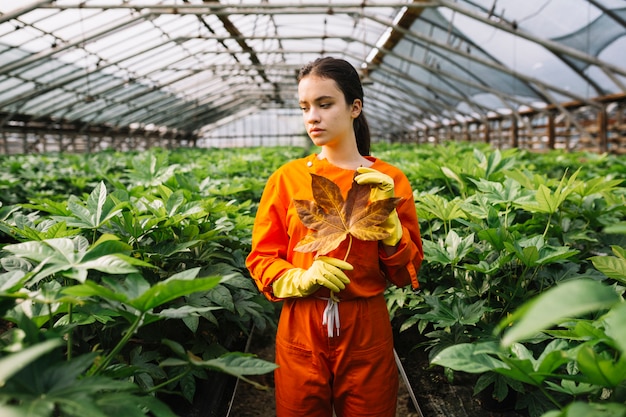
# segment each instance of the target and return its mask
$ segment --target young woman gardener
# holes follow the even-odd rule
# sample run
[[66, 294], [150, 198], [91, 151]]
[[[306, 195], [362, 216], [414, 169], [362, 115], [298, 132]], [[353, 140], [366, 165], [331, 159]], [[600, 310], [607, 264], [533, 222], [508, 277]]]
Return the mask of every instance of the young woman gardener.
[[[298, 95], [307, 131], [313, 143], [321, 149], [320, 153], [286, 163], [269, 178], [259, 205], [252, 236], [252, 249], [246, 263], [259, 289], [271, 300], [283, 302], [276, 339], [276, 362], [279, 366], [275, 372], [276, 405], [277, 417], [331, 417], [334, 411], [338, 417], [395, 417], [398, 383], [398, 371], [394, 360], [392, 331], [383, 293], [388, 282], [401, 286], [418, 286], [417, 274], [423, 258], [421, 239], [411, 186], [403, 173], [395, 167], [369, 155], [370, 142], [369, 129], [363, 113], [363, 91], [357, 71], [346, 61], [329, 57], [318, 59], [302, 68], [298, 77]], [[293, 250], [300, 240], [312, 231], [302, 224], [293, 200], [313, 200], [311, 173], [333, 181], [341, 189], [344, 199], [354, 181], [371, 186], [370, 202], [396, 196], [403, 199], [382, 226], [390, 236], [379, 241], [346, 240], [325, 256]]]

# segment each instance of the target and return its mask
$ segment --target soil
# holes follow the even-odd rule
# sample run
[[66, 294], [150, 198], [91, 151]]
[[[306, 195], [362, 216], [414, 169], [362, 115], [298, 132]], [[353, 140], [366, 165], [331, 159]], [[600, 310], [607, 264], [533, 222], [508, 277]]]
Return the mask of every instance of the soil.
[[[427, 352], [418, 349], [412, 350], [418, 339], [409, 333], [396, 334], [395, 340], [396, 350], [408, 380], [408, 385], [400, 378], [396, 417], [525, 417], [512, 410], [493, 410], [494, 404], [488, 403], [473, 395], [473, 382], [476, 376], [468, 375], [455, 375], [455, 384], [450, 384], [446, 378], [441, 367], [429, 367]], [[229, 417], [275, 417], [273, 382], [272, 373], [254, 379], [268, 387], [265, 391], [255, 388], [250, 384], [238, 380], [230, 407]], [[273, 335], [262, 335], [254, 334], [248, 351], [268, 361], [274, 361], [274, 344]], [[412, 391], [418, 403], [416, 408], [411, 397]]]

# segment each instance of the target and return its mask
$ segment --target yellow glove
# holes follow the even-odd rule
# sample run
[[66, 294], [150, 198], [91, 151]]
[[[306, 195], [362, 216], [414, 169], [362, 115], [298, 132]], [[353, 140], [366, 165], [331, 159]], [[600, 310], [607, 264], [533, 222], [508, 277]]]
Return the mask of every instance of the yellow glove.
[[394, 183], [393, 178], [372, 168], [358, 167], [356, 171], [360, 174], [355, 177], [355, 181], [359, 184], [369, 184], [371, 187], [370, 201], [376, 201], [394, 197]]
[[[394, 182], [391, 177], [372, 168], [360, 167], [356, 169], [359, 175], [355, 176], [355, 181], [359, 184], [369, 184], [371, 187], [370, 201], [376, 201], [394, 197]], [[384, 245], [395, 246], [400, 240], [403, 234], [403, 230], [396, 210], [394, 209], [389, 216], [380, 226], [391, 235], [381, 241]]]
[[313, 263], [309, 269], [295, 268], [289, 270], [272, 283], [274, 295], [279, 298], [296, 297], [304, 297], [313, 293], [322, 286], [327, 288], [334, 292], [338, 292], [343, 289], [351, 281], [342, 270], [353, 270], [352, 265], [342, 260], [324, 256], [319, 256]]

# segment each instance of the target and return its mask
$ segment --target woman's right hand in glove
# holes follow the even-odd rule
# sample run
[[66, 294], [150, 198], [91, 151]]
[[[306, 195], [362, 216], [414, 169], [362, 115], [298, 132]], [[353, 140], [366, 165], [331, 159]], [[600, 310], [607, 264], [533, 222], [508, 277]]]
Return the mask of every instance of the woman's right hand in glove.
[[334, 292], [338, 292], [343, 289], [350, 281], [346, 274], [342, 271], [353, 269], [352, 265], [344, 261], [334, 258], [323, 256], [319, 256], [308, 269], [296, 268], [288, 270], [273, 283], [273, 292], [275, 296], [280, 298], [297, 297], [304, 297], [310, 295], [322, 286], [327, 288]]

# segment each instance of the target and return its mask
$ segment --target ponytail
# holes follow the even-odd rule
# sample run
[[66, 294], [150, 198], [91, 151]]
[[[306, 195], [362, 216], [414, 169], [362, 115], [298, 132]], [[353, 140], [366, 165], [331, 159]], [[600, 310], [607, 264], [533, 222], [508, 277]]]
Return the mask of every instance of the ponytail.
[[362, 156], [370, 156], [370, 148], [371, 140], [369, 126], [362, 110], [360, 114], [353, 122], [353, 127], [355, 132], [358, 150]]

